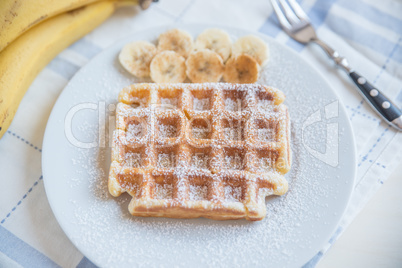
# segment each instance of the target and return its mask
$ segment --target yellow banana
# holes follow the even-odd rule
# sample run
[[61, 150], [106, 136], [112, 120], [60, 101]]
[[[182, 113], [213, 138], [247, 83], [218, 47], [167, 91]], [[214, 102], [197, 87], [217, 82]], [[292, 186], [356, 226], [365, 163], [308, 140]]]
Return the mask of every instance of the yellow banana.
[[96, 27], [109, 17], [115, 10], [118, 6], [136, 4], [137, 0], [122, 1], [109, 0], [98, 2], [58, 15], [39, 24], [23, 34], [10, 45], [0, 52], [0, 139], [11, 123], [20, 102], [26, 91], [38, 73], [61, 51]]
[[20, 0], [2, 0], [0, 3], [0, 51], [2, 51], [7, 45], [24, 32], [42, 21], [53, 16], [72, 10], [99, 0], [65, 0], [67, 1], [53, 0], [25, 1]]
[[[101, 0], [24, 0], [0, 0], [0, 51], [4, 50], [3, 49], [20, 35], [32, 27], [45, 20], [62, 13], [96, 2]], [[149, 0], [139, 0], [139, 3], [144, 10], [150, 5], [151, 1]]]

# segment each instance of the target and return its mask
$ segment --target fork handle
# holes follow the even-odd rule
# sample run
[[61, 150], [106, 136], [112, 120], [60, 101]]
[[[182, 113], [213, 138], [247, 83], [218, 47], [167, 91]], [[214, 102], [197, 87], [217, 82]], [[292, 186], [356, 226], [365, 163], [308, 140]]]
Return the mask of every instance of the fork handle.
[[339, 55], [339, 53], [324, 42], [317, 38], [310, 40], [315, 43], [321, 47], [331, 59], [335, 61], [335, 62], [338, 66], [342, 67], [342, 69], [349, 73], [353, 72], [352, 71], [346, 58], [343, 57]]
[[398, 109], [396, 105], [391, 102], [381, 91], [377, 89], [371, 84], [362, 76], [356, 72], [351, 69], [346, 58], [339, 55], [340, 54], [322, 41], [318, 39], [310, 40], [319, 45], [326, 53], [330, 58], [334, 60], [337, 65], [347, 72], [354, 82], [359, 89], [359, 92], [379, 115], [386, 121], [395, 128], [402, 131], [402, 112]]

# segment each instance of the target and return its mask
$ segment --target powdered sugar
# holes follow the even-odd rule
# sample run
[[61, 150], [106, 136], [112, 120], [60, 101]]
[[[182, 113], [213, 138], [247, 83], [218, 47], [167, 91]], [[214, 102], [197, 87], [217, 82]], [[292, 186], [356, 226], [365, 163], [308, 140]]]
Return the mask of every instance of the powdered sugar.
[[272, 159], [267, 157], [263, 157], [259, 159], [259, 166], [258, 164], [259, 170], [264, 171], [269, 171], [273, 169], [273, 165], [271, 160]]
[[144, 128], [145, 127], [141, 124], [137, 122], [135, 123], [137, 124], [129, 124], [126, 133], [126, 140], [130, 142], [136, 142], [134, 141], [142, 136], [143, 136]]
[[225, 139], [234, 140], [243, 140], [244, 138], [244, 132], [243, 128], [239, 126], [240, 127], [224, 128], [224, 135]]
[[234, 100], [230, 98], [226, 98], [225, 101], [225, 109], [229, 111], [241, 112], [239, 111], [241, 111], [243, 107], [242, 106], [242, 100], [239, 98], [238, 98]]
[[169, 125], [161, 124], [158, 126], [159, 132], [160, 137], [165, 138], [171, 138], [176, 137], [178, 133], [177, 132], [177, 127], [173, 125]]
[[195, 111], [199, 111], [208, 110], [210, 109], [210, 100], [208, 98], [204, 98], [200, 99], [194, 97], [193, 100], [193, 108]]
[[224, 160], [224, 164], [225, 168], [235, 170], [240, 170], [244, 169], [244, 160], [242, 156], [240, 154], [236, 153], [236, 154], [229, 156], [225, 156]]
[[176, 98], [161, 98], [161, 104], [167, 106], [169, 108], [173, 108], [178, 106], [178, 99]]
[[141, 158], [141, 154], [137, 153], [126, 153], [125, 156], [125, 165], [129, 167], [137, 168], [141, 167], [141, 163], [142, 159]]
[[204, 169], [208, 169], [208, 166], [209, 156], [203, 153], [197, 153], [193, 155], [191, 159], [191, 166], [195, 168]]
[[154, 196], [157, 199], [172, 199], [173, 197], [173, 186], [170, 184], [166, 184], [160, 185], [162, 184], [156, 184]]
[[263, 100], [259, 99], [257, 105], [258, 108], [264, 110], [270, 111], [271, 110], [273, 106], [273, 102], [269, 100], [261, 99]]
[[271, 142], [275, 141], [275, 137], [276, 133], [273, 129], [269, 129], [263, 128], [265, 129], [257, 129], [257, 136], [259, 140], [267, 142]]
[[224, 188], [224, 192], [225, 200], [229, 201], [230, 202], [241, 202], [242, 196], [242, 191], [241, 187], [225, 186]]
[[208, 128], [198, 127], [194, 127], [190, 130], [192, 130], [192, 137], [196, 139], [207, 139], [209, 135], [210, 131]]
[[158, 167], [163, 168], [173, 168], [176, 160], [176, 157], [174, 153], [169, 153], [171, 154], [165, 153], [163, 153], [158, 155], [157, 164]]
[[207, 186], [194, 185], [190, 185], [189, 188], [189, 196], [190, 200], [194, 201], [203, 200], [207, 200], [208, 188]]

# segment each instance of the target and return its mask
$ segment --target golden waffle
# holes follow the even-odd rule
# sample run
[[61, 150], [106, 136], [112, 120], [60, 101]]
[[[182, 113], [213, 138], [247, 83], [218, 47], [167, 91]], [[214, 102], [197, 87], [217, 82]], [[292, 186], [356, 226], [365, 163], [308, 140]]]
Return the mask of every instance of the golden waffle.
[[289, 118], [286, 106], [282, 104], [285, 95], [280, 91], [263, 85], [247, 84], [207, 83], [203, 84], [135, 84], [122, 90], [120, 94], [116, 114], [117, 124], [113, 139], [112, 158], [108, 185], [110, 194], [117, 196], [126, 191], [133, 197], [128, 207], [131, 215], [182, 218], [190, 218], [203, 217], [218, 220], [235, 219], [260, 220], [264, 218], [266, 213], [265, 197], [272, 194], [279, 195], [286, 193], [288, 186], [284, 174], [289, 171], [291, 163], [289, 124]]

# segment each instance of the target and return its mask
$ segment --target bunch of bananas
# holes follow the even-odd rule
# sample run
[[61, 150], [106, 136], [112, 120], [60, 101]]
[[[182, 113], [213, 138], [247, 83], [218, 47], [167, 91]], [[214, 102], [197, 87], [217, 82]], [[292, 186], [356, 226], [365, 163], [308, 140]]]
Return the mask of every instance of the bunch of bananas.
[[26, 91], [39, 72], [61, 51], [99, 25], [111, 15], [117, 7], [139, 4], [144, 10], [149, 6], [151, 0], [48, 0], [33, 1], [12, 0], [0, 0], [0, 139], [9, 126]]

